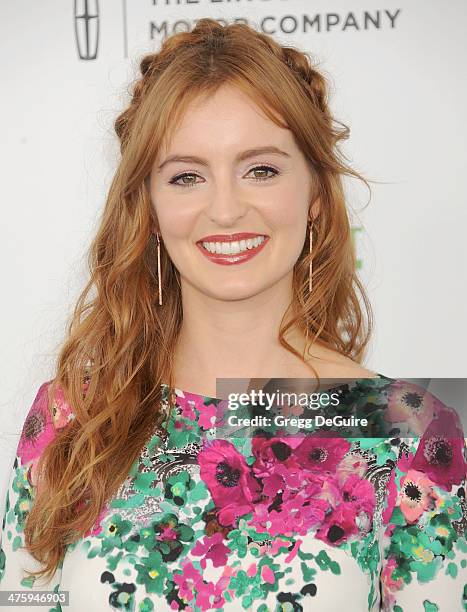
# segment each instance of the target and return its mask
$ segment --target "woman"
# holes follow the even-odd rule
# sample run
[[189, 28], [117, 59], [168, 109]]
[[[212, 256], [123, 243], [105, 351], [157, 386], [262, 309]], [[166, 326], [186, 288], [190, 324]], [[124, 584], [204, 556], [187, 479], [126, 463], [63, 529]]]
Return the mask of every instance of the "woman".
[[[361, 364], [371, 329], [371, 308], [355, 272], [355, 259], [342, 185], [343, 175], [362, 178], [344, 163], [337, 146], [349, 133], [329, 113], [325, 80], [305, 55], [243, 25], [222, 26], [212, 19], [201, 19], [191, 33], [176, 34], [165, 41], [159, 53], [145, 56], [130, 106], [115, 120], [122, 155], [90, 255], [91, 279], [80, 298], [52, 380], [41, 385], [25, 422], [9, 484], [0, 556], [0, 589], [69, 592], [69, 610], [258, 610], [373, 610], [461, 610], [466, 559], [465, 442], [456, 412], [419, 387], [369, 371]], [[351, 379], [338, 388], [340, 414], [370, 414], [387, 435], [355, 438], [329, 434], [294, 436], [255, 431], [252, 437], [221, 438], [215, 434], [222, 403], [214, 383], [221, 378]], [[56, 596], [49, 609], [61, 610]]]

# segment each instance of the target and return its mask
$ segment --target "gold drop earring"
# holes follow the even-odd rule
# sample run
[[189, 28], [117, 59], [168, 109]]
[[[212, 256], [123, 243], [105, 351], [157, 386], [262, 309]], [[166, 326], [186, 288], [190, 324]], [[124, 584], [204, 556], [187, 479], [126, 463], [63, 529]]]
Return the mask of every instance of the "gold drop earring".
[[313, 219], [309, 227], [309, 255], [310, 259], [309, 264], [309, 291], [311, 294], [312, 290], [312, 246], [313, 237], [312, 239]]
[[157, 265], [158, 285], [159, 305], [162, 305], [162, 297], [161, 276], [161, 272], [160, 251], [160, 241], [159, 232], [156, 233], [157, 241]]

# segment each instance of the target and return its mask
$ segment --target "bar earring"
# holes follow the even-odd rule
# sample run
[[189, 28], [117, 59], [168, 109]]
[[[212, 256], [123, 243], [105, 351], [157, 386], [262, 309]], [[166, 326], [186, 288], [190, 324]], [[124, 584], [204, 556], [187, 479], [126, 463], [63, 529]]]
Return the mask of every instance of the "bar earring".
[[312, 271], [313, 273], [312, 266], [312, 241], [313, 241], [312, 237], [313, 221], [312, 221], [309, 228], [309, 254], [310, 258], [309, 267], [309, 291], [311, 294], [312, 290]]
[[161, 272], [160, 251], [160, 243], [159, 232], [156, 233], [157, 241], [157, 263], [158, 287], [159, 301], [159, 305], [162, 305], [162, 298], [161, 277]]

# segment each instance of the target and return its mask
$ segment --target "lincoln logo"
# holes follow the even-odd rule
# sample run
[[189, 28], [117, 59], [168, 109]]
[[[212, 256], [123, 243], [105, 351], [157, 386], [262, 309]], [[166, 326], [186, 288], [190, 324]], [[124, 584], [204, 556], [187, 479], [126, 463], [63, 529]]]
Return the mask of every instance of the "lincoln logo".
[[97, 58], [99, 39], [99, 9], [98, 0], [74, 0], [74, 11], [75, 37], [79, 58], [83, 60], [92, 60]]

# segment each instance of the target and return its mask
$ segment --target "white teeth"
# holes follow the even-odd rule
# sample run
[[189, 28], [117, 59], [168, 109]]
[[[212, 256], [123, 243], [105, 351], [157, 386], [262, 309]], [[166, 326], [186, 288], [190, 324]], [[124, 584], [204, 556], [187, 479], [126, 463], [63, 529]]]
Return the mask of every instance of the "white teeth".
[[202, 244], [205, 249], [212, 253], [229, 255], [232, 254], [237, 254], [256, 247], [265, 240], [265, 236], [258, 236], [252, 239], [229, 242], [203, 242]]

